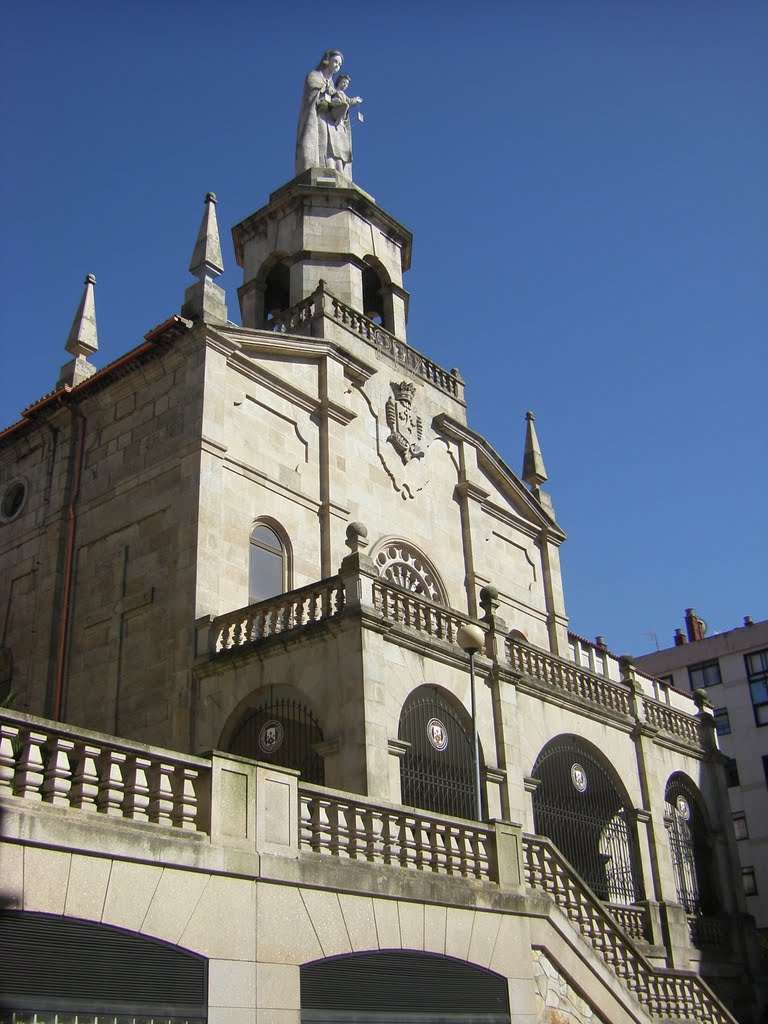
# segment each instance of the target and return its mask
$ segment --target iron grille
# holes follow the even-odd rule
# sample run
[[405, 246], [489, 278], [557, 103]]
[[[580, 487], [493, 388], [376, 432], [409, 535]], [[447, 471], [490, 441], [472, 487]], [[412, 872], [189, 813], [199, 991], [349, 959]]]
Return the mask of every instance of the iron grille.
[[532, 774], [540, 781], [533, 797], [535, 832], [551, 839], [571, 863], [599, 898], [610, 903], [631, 904], [643, 898], [641, 880], [636, 868], [638, 859], [635, 827], [629, 820], [622, 798], [603, 766], [582, 746], [572, 742], [552, 744], [537, 761]]
[[474, 779], [471, 731], [447, 701], [436, 691], [427, 695], [418, 691], [405, 705], [400, 720], [399, 738], [410, 745], [401, 763], [401, 791], [403, 804], [471, 820], [475, 817]]
[[323, 734], [317, 719], [305, 705], [294, 699], [278, 699], [263, 703], [258, 708], [249, 710], [234, 735], [229, 747], [229, 752], [245, 757], [297, 770], [304, 781], [324, 785], [324, 767], [322, 759], [316, 751], [315, 745], [323, 741]]
[[706, 915], [716, 912], [717, 903], [713, 888], [710, 867], [710, 853], [705, 826], [694, 790], [681, 777], [670, 780], [665, 797], [666, 805], [665, 823], [668, 831], [678, 900], [689, 915]]

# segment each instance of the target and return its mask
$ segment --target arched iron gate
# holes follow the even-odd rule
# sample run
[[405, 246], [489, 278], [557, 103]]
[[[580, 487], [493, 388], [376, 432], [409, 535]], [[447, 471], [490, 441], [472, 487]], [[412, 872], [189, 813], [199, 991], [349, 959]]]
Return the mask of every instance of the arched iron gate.
[[399, 738], [410, 745], [401, 762], [401, 795], [404, 804], [456, 817], [471, 819], [475, 817], [473, 758], [471, 727], [466, 715], [462, 717], [435, 689], [422, 688], [414, 692], [404, 705], [400, 721]]
[[299, 771], [303, 781], [324, 785], [324, 767], [322, 759], [313, 747], [324, 739], [317, 719], [308, 708], [298, 701], [291, 699], [268, 700], [258, 707], [248, 711], [236, 731], [229, 745], [229, 752], [256, 760], [263, 761]]
[[573, 742], [558, 742], [547, 748], [537, 761], [532, 774], [540, 782], [533, 795], [535, 831], [553, 841], [601, 900], [614, 903], [631, 904], [643, 898], [642, 884], [637, 868], [637, 849], [635, 827], [629, 820], [621, 795], [600, 762], [583, 747]]
[[716, 912], [717, 905], [711, 874], [711, 857], [706, 828], [693, 787], [683, 777], [673, 777], [668, 784], [665, 796], [665, 824], [668, 831], [678, 900], [688, 914], [706, 915]]

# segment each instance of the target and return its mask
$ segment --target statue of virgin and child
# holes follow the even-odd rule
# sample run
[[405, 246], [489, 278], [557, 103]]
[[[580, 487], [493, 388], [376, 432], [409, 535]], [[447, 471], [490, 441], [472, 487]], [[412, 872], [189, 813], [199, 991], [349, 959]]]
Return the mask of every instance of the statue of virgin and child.
[[351, 126], [349, 116], [350, 109], [362, 102], [362, 98], [347, 96], [350, 77], [341, 71], [344, 56], [337, 50], [328, 50], [323, 56], [316, 69], [309, 73], [305, 82], [297, 131], [295, 171], [297, 175], [310, 168], [332, 168], [351, 178], [352, 150]]

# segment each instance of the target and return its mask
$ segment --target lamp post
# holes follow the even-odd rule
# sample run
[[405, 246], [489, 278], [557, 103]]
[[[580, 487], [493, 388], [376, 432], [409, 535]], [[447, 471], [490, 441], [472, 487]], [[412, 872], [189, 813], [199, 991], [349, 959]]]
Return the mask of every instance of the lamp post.
[[459, 646], [469, 657], [471, 696], [471, 711], [473, 738], [473, 755], [475, 806], [476, 820], [482, 820], [482, 806], [479, 745], [476, 709], [476, 692], [474, 666], [474, 655], [485, 647], [485, 633], [479, 626], [472, 623], [464, 623], [458, 630], [456, 639]]

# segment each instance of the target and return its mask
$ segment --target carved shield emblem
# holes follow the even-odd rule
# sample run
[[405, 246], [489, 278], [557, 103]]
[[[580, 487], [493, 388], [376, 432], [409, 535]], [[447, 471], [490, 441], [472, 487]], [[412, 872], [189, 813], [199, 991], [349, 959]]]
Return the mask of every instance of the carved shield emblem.
[[386, 417], [390, 432], [387, 440], [399, 454], [403, 464], [407, 465], [412, 459], [422, 459], [425, 453], [421, 442], [423, 431], [422, 419], [413, 413], [412, 404], [416, 389], [414, 384], [408, 381], [403, 381], [392, 385], [393, 394], [388, 399], [386, 405]]
[[587, 788], [587, 777], [584, 769], [579, 763], [574, 763], [571, 768], [571, 777], [574, 787], [581, 793], [585, 792]]

